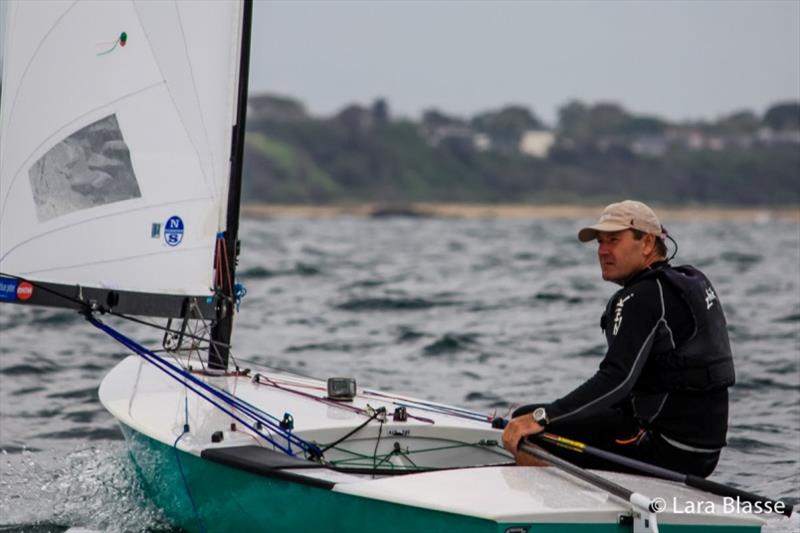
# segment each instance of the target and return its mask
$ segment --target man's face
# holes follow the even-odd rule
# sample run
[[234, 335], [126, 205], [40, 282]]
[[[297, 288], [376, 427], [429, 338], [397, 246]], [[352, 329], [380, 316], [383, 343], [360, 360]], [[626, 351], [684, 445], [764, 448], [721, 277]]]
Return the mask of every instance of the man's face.
[[611, 281], [622, 285], [635, 274], [646, 267], [648, 263], [647, 259], [652, 250], [647, 235], [640, 240], [636, 240], [631, 229], [613, 232], [598, 232], [598, 258], [600, 263], [603, 280]]

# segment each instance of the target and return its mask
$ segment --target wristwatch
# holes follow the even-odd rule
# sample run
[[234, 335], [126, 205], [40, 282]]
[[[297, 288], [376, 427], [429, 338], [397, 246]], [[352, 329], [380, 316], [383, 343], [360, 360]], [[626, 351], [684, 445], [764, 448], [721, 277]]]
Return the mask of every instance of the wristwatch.
[[539, 407], [532, 412], [532, 417], [537, 424], [544, 428], [549, 424], [549, 419], [547, 415], [546, 411], [544, 407]]

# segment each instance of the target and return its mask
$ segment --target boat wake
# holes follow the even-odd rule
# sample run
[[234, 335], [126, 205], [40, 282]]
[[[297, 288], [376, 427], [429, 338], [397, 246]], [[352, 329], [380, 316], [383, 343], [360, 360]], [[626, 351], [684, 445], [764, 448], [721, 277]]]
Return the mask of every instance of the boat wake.
[[175, 531], [156, 507], [147, 500], [134, 472], [123, 443], [112, 443], [101, 447], [85, 448], [66, 454], [55, 452], [27, 452], [9, 454], [4, 451], [0, 462], [2, 473], [0, 481], [0, 515], [3, 523], [0, 527], [1, 533], [50, 533], [100, 531], [108, 533]]
[[790, 533], [800, 531], [800, 505], [795, 505], [793, 508], [794, 511], [791, 517], [777, 516], [771, 516], [767, 519], [767, 523], [762, 528], [761, 533]]

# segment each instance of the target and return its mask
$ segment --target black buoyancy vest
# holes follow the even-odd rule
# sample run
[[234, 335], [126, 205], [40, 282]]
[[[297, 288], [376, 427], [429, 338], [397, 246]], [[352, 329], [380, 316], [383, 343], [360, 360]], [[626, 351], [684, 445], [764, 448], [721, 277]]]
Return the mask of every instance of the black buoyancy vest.
[[688, 339], [677, 346], [666, 351], [656, 350], [650, 357], [654, 366], [644, 379], [647, 383], [641, 383], [646, 389], [663, 391], [678, 390], [707, 391], [729, 387], [735, 383], [735, 374], [726, 321], [720, 301], [711, 283], [703, 273], [688, 264], [674, 267], [666, 265], [643, 274], [637, 281], [653, 278], [661, 280], [677, 290], [692, 312], [694, 329]]

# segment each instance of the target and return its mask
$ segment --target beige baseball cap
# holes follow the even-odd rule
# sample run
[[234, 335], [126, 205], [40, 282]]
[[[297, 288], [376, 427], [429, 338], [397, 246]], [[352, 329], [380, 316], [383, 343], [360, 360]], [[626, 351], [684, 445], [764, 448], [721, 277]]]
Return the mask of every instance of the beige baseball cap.
[[610, 204], [605, 208], [596, 224], [581, 229], [578, 234], [578, 239], [582, 242], [587, 242], [596, 239], [598, 232], [613, 232], [628, 229], [634, 229], [653, 234], [659, 237], [663, 236], [663, 229], [658, 218], [652, 209], [642, 202], [630, 200]]

